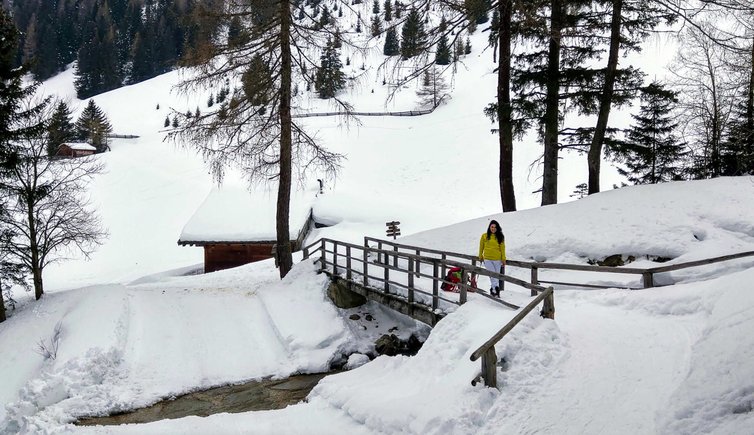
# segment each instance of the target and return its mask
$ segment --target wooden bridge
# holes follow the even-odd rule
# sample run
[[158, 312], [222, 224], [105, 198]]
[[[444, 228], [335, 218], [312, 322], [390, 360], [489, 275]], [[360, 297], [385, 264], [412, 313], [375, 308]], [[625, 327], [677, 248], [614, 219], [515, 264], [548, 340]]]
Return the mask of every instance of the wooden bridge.
[[[654, 287], [656, 274], [746, 257], [754, 256], [754, 251], [745, 252], [690, 262], [652, 268], [638, 268], [580, 265], [557, 263], [508, 260], [506, 266], [529, 270], [530, 282], [509, 275], [492, 272], [478, 265], [480, 259], [471, 255], [414, 246], [365, 236], [363, 245], [323, 238], [303, 248], [304, 258], [315, 257], [321, 272], [328, 274], [334, 286], [363, 296], [432, 326], [458, 306], [467, 302], [470, 293], [487, 298], [507, 309], [520, 310], [513, 319], [470, 355], [473, 362], [481, 358], [481, 378], [486, 386], [497, 387], [495, 345], [527, 315], [541, 304], [540, 315], [554, 320], [554, 285], [589, 288], [624, 288], [637, 289]], [[542, 269], [617, 274], [624, 276], [638, 275], [638, 277], [617, 283], [602, 285], [586, 283], [541, 280], [539, 274]], [[507, 283], [529, 290], [531, 299], [520, 305], [510, 299], [510, 293], [502, 293], [507, 299], [494, 298], [487, 291], [470, 286], [473, 281], [483, 276], [498, 278], [503, 286]], [[459, 283], [450, 283], [445, 280], [449, 268], [460, 267], [463, 280]], [[458, 293], [441, 291], [442, 283], [455, 284]], [[552, 284], [548, 288], [541, 284]]]

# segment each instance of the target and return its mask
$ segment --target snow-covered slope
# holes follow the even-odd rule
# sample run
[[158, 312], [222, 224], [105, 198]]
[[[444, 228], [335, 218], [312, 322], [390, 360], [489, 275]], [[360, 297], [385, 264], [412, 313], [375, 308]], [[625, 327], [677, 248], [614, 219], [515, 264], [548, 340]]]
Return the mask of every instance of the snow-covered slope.
[[[182, 72], [177, 71], [93, 98], [105, 109], [117, 133], [139, 135], [139, 139], [114, 139], [111, 152], [100, 155], [108, 170], [92, 184], [91, 194], [111, 238], [89, 260], [75, 259], [45, 270], [46, 295], [39, 303], [17, 294], [22, 306], [0, 328], [0, 404], [0, 425], [6, 432], [261, 433], [581, 433], [752, 433], [754, 393], [754, 336], [753, 260], [741, 260], [661, 275], [656, 280], [669, 286], [646, 291], [558, 289], [554, 323], [530, 316], [496, 347], [503, 359], [500, 391], [470, 385], [480, 366], [467, 356], [514, 314], [473, 295], [470, 302], [438, 324], [416, 357], [381, 357], [358, 369], [326, 378], [304, 403], [275, 411], [197, 417], [117, 428], [77, 428], [65, 425], [79, 415], [112, 413], [206, 386], [323, 369], [344, 353], [365, 351], [370, 345], [325, 298], [323, 277], [316, 275], [310, 262], [303, 262], [281, 283], [270, 261], [203, 276], [180, 276], [202, 261], [201, 249], [176, 246], [179, 233], [214, 184], [199, 156], [182, 145], [164, 141], [163, 122], [170, 110], [204, 109], [207, 95], [187, 96], [173, 92]], [[635, 266], [648, 266], [657, 255], [677, 262], [754, 249], [754, 178], [744, 177], [618, 189], [569, 203], [501, 215], [497, 179], [497, 140], [481, 110], [496, 94], [491, 53], [481, 52], [486, 34], [472, 35], [473, 53], [459, 66], [450, 103], [417, 118], [364, 118], [360, 125], [343, 125], [335, 118], [311, 118], [304, 122], [329, 149], [346, 154], [343, 171], [314, 205], [315, 215], [334, 226], [313, 231], [309, 238], [330, 237], [359, 242], [364, 235], [382, 236], [385, 221], [400, 220], [405, 242], [473, 254], [490, 217], [503, 223], [510, 258], [578, 262], [619, 254], [636, 256]], [[415, 110], [414, 88], [400, 89], [398, 97], [385, 105], [387, 90], [369, 64], [368, 73], [351, 95], [356, 110]], [[538, 172], [527, 167], [541, 153], [532, 138], [516, 146], [515, 186], [521, 210], [537, 205]], [[587, 176], [583, 157], [565, 154], [560, 173], [561, 200]], [[40, 339], [47, 343], [59, 322], [61, 334], [57, 359], [46, 360], [36, 352]], [[45, 83], [45, 91], [72, 98], [70, 70]], [[296, 103], [301, 110], [325, 110], [329, 103], [307, 97]], [[415, 323], [392, 318], [402, 333], [426, 332]], [[582, 274], [580, 280], [629, 283], [612, 277]], [[614, 182], [608, 169], [602, 185]]]

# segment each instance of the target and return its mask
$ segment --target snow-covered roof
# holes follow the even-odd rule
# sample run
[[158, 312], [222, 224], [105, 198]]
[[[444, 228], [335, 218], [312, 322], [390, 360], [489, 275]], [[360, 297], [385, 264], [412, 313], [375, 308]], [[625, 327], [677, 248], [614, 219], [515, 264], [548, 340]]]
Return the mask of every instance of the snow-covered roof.
[[[264, 242], [276, 240], [276, 215], [277, 187], [250, 191], [240, 186], [224, 186], [212, 190], [184, 227], [177, 243], [202, 245], [211, 242]], [[295, 240], [308, 221], [318, 188], [312, 187], [302, 190], [292, 190], [291, 195], [289, 221], [291, 239]]]
[[67, 142], [62, 145], [65, 145], [74, 150], [85, 151], [96, 151], [95, 147], [87, 143], [79, 142]]

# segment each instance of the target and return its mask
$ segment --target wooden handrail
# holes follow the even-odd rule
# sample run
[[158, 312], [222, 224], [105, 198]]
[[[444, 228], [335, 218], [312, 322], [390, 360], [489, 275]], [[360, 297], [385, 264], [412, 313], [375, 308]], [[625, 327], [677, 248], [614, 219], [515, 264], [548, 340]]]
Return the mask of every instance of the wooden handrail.
[[[506, 259], [506, 264], [511, 266], [532, 269], [532, 280], [536, 280], [536, 272], [540, 269], [566, 270], [625, 274], [635, 274], [642, 275], [645, 288], [654, 287], [653, 274], [678, 270], [746, 257], [754, 256], [754, 250], [739, 253], [726, 255], [703, 260], [699, 260], [665, 266], [648, 268], [615, 267], [607, 266], [579, 265], [563, 263], [541, 262], [532, 262]], [[476, 260], [476, 256], [460, 253], [420, 247], [369, 237], [365, 237], [365, 242], [372, 241], [391, 246], [442, 255], [443, 257], [448, 256], [470, 260]]]
[[546, 298], [552, 295], [554, 291], [552, 287], [549, 287], [541, 293], [522, 309], [519, 312], [516, 316], [476, 350], [470, 356], [471, 361], [476, 361], [488, 349], [493, 346], [507, 334], [541, 302]]
[[658, 273], [667, 272], [692, 267], [716, 263], [745, 257], [754, 256], [754, 251], [748, 251], [744, 252], [705, 259], [670, 265], [647, 269], [647, 272]]

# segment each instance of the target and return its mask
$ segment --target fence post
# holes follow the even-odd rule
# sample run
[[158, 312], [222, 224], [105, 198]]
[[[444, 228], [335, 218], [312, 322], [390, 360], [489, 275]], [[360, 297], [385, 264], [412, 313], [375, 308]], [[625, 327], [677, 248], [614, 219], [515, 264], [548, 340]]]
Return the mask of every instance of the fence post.
[[303, 260], [305, 260], [309, 258], [309, 254], [308, 247], [305, 247], [303, 250]]
[[[477, 274], [476, 271], [477, 264], [477, 259], [472, 259], [472, 266], [474, 269], [471, 274], [471, 280], [476, 283]], [[477, 284], [477, 289], [479, 286], [477, 282]]]
[[333, 275], [338, 275], [338, 242], [334, 240], [333, 245]]
[[[383, 263], [382, 258], [383, 254], [382, 252], [378, 252], [377, 261], [379, 263]], [[382, 251], [383, 249], [383, 245], [381, 241], [379, 241], [378, 244], [378, 250]], [[384, 261], [386, 264], [387, 259], [385, 255], [385, 261]]]
[[409, 257], [408, 260], [408, 290], [407, 288], [408, 294], [408, 303], [410, 304], [414, 303], [414, 259]]
[[643, 287], [645, 288], [649, 288], [654, 287], [653, 274], [651, 271], [646, 271], [642, 273], [643, 281]]
[[544, 299], [543, 304], [542, 317], [550, 319], [554, 319], [555, 310], [554, 305], [554, 294], [553, 287], [549, 287], [546, 291], [550, 293]]
[[442, 275], [440, 275], [444, 278], [447, 274], [446, 265], [445, 266], [445, 261], [447, 258], [445, 253], [442, 253], [441, 256], [442, 261], [443, 259], [442, 266]]
[[365, 245], [363, 251], [363, 284], [365, 288], [368, 287], [368, 250], [369, 248], [365, 237]]
[[[505, 279], [500, 279], [499, 282], [499, 291], [504, 291], [505, 283]], [[500, 271], [501, 275], [505, 275], [505, 271], [506, 267], [505, 263], [502, 263]]]
[[467, 301], [467, 287], [466, 280], [465, 269], [461, 268], [460, 275], [461, 273], [461, 279], [459, 283], [460, 294], [459, 303], [461, 305], [466, 303]]
[[531, 283], [535, 285], [537, 285], [539, 284], [538, 277], [538, 267], [534, 265], [532, 265], [531, 268]]
[[389, 292], [389, 263], [388, 265], [387, 263], [383, 265], [384, 271], [384, 291], [387, 295]]
[[[420, 275], [420, 262], [418, 258], [416, 260], [415, 270], [415, 274], [418, 278]], [[417, 249], [416, 252], [416, 256], [419, 257], [421, 253], [419, 249]]]
[[497, 381], [496, 376], [497, 368], [496, 366], [497, 362], [497, 358], [494, 346], [492, 346], [486, 350], [482, 356], [481, 360], [482, 370], [482, 377], [486, 386], [493, 388], [497, 388]]
[[432, 306], [433, 310], [437, 309], [439, 305], [439, 291], [438, 276], [439, 268], [436, 260], [432, 262], [433, 264], [433, 291]]
[[[397, 268], [398, 266], [398, 256], [396, 255], [394, 255], [393, 260], [393, 266]], [[398, 247], [394, 245], [393, 249], [396, 254], [398, 253]]]
[[351, 249], [350, 245], [346, 245], [346, 278], [350, 281], [352, 276], [351, 267]]
[[321, 254], [320, 258], [321, 262], [321, 271], [322, 271], [326, 270], [326, 266], [327, 262], [326, 257], [326, 246], [325, 239], [321, 239], [321, 247], [320, 245]]

